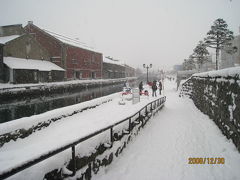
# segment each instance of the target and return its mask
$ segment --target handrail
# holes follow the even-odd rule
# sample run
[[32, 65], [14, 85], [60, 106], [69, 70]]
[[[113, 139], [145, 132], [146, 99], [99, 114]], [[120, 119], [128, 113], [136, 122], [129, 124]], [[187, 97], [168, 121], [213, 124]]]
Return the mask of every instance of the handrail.
[[[30, 161], [18, 166], [14, 167], [9, 170], [4, 171], [0, 173], [0, 179], [5, 179], [11, 176], [28, 168], [36, 164], [53, 156], [67, 149], [72, 148], [72, 157], [75, 161], [75, 146], [80, 143], [86, 140], [103, 132], [110, 129], [111, 135], [111, 140], [112, 142], [113, 131], [113, 127], [118, 125], [128, 120], [132, 120], [130, 119], [138, 114], [139, 114], [139, 117], [142, 110], [147, 108], [150, 104], [151, 106], [151, 111], [153, 110], [152, 108], [152, 104], [158, 102], [158, 106], [162, 105], [166, 100], [166, 96], [159, 98], [158, 99], [151, 102], [146, 105], [137, 112], [130, 116], [124, 119], [110, 125], [106, 127], [92, 133], [80, 138], [77, 140], [68, 144], [53, 150], [42, 155]], [[75, 167], [72, 174], [75, 175], [76, 171]], [[129, 129], [129, 133], [131, 130], [132, 129]], [[156, 108], [156, 103], [155, 106]]]

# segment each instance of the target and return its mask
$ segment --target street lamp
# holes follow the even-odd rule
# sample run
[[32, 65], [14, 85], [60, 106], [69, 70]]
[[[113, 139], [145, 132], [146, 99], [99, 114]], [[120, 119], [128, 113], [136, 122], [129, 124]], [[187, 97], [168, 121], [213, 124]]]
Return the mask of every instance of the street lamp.
[[143, 64], [143, 68], [146, 68], [147, 70], [147, 84], [149, 82], [148, 79], [148, 69], [151, 68], [152, 68], [152, 64], [148, 65]]

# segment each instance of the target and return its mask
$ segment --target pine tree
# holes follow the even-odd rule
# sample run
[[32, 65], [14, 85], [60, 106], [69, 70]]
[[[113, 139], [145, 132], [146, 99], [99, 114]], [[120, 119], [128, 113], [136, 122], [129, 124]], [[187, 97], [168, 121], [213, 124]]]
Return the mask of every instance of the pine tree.
[[184, 61], [182, 65], [183, 65], [183, 70], [192, 70], [196, 68], [194, 60], [191, 58], [187, 59], [184, 59]]
[[227, 45], [227, 46], [231, 44], [231, 42], [229, 41], [233, 40], [233, 32], [229, 30], [228, 31], [228, 26], [226, 22], [222, 19], [218, 18], [220, 19], [215, 20], [213, 26], [211, 26], [211, 30], [207, 33], [207, 37], [205, 38], [205, 42], [208, 47], [216, 49], [216, 70], [218, 70], [218, 62], [219, 52], [223, 47], [223, 46]]
[[199, 67], [199, 69], [201, 69], [203, 64], [207, 62], [208, 61], [208, 57], [209, 53], [206, 47], [206, 45], [207, 44], [203, 43], [203, 41], [199, 41], [199, 43], [193, 51], [194, 52], [191, 56], [191, 58], [195, 59], [195, 60]]

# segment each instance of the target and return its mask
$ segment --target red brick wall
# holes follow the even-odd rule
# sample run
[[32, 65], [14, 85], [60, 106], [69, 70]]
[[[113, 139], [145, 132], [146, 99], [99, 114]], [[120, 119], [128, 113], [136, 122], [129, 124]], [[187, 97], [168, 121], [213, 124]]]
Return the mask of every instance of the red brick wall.
[[67, 61], [66, 65], [67, 71], [70, 73], [67, 73], [67, 78], [73, 78], [73, 69], [79, 70], [83, 73], [82, 76], [84, 78], [90, 78], [91, 76], [91, 72], [96, 72], [96, 78], [101, 78], [102, 60], [102, 54], [84, 49], [72, 46], [68, 46], [67, 49]]
[[[53, 62], [56, 64], [60, 66], [66, 70], [66, 75], [67, 79], [73, 79], [74, 77], [74, 69], [82, 72], [82, 78], [91, 78], [91, 73], [94, 72], [96, 73], [96, 78], [101, 78], [102, 76], [102, 54], [81, 48], [65, 44], [66, 51], [66, 68], [62, 63], [62, 59], [60, 59], [60, 62]], [[25, 28], [26, 31], [30, 33], [35, 33], [36, 39], [49, 53], [52, 57], [54, 57], [58, 56], [62, 57], [62, 49], [60, 42], [53, 37], [49, 36], [46, 32], [44, 32], [40, 29], [34, 25], [30, 24], [28, 24]], [[73, 63], [73, 59], [75, 60]]]
[[[50, 36], [49, 36], [44, 32], [37, 27], [33, 26], [35, 25], [28, 24], [25, 28], [26, 31], [30, 33], [34, 33], [35, 36], [37, 41], [48, 51], [51, 57], [55, 57], [60, 56], [61, 58], [61, 46], [59, 42], [54, 38]], [[61, 59], [58, 60], [60, 61], [54, 63], [64, 68], [64, 66]]]

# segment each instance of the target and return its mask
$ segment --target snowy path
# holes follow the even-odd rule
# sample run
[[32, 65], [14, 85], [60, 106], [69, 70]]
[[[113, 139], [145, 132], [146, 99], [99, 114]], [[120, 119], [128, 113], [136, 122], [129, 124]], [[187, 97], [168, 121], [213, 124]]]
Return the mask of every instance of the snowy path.
[[[100, 173], [93, 178], [97, 180], [147, 180], [183, 180], [187, 179], [191, 180], [195, 179], [204, 180], [208, 179], [225, 180], [235, 180], [240, 179], [240, 155], [234, 145], [223, 136], [213, 121], [199, 111], [190, 100], [178, 98], [176, 91], [172, 90], [174, 84], [166, 83], [166, 92], [167, 100], [164, 108], [160, 111], [158, 115], [154, 117], [135, 139], [124, 151], [119, 158], [114, 160], [112, 164], [104, 170], [101, 170]], [[188, 164], [188, 158], [192, 157], [204, 157], [208, 158], [215, 157], [221, 157], [225, 158], [225, 164], [221, 165], [215, 164]]]

